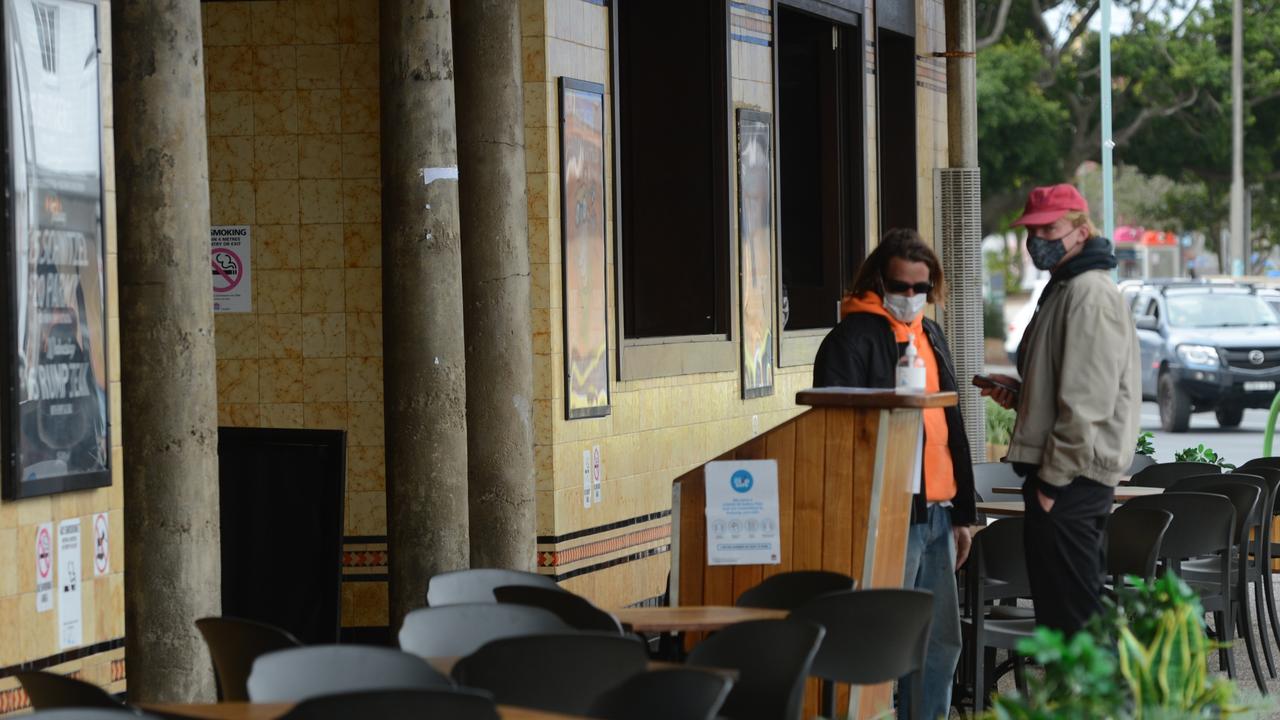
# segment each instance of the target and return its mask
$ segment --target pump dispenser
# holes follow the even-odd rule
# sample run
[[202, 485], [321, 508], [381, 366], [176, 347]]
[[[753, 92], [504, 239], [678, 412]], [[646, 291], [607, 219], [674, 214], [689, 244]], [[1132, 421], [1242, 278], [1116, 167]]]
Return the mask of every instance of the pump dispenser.
[[926, 387], [926, 370], [924, 360], [918, 354], [914, 342], [914, 334], [909, 334], [905, 349], [897, 365], [895, 391], [900, 394], [923, 393]]

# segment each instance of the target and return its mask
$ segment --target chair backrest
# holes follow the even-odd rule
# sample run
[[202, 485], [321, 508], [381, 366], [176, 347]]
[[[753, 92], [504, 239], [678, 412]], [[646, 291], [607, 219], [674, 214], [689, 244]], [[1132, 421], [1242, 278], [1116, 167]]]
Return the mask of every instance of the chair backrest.
[[375, 690], [424, 689], [452, 688], [453, 684], [449, 678], [436, 670], [420, 657], [391, 648], [351, 645], [318, 645], [277, 651], [263, 655], [255, 661], [248, 682], [249, 698], [254, 702], [296, 702], [328, 694]]
[[1196, 492], [1209, 493], [1225, 496], [1231, 501], [1235, 509], [1234, 533], [1237, 543], [1248, 546], [1251, 529], [1259, 525], [1262, 517], [1262, 504], [1265, 481], [1255, 476], [1235, 475], [1201, 476], [1181, 479], [1169, 488], [1166, 493]]
[[1021, 486], [1024, 479], [1016, 474], [1011, 463], [997, 462], [986, 462], [973, 464], [974, 480], [974, 488], [984, 501], [995, 501], [993, 489], [997, 487]]
[[1265, 456], [1252, 459], [1240, 466], [1237, 470], [1242, 470], [1253, 467], [1266, 467], [1274, 469], [1280, 469], [1280, 457], [1276, 456]]
[[1162, 509], [1133, 507], [1122, 505], [1109, 517], [1107, 541], [1107, 574], [1119, 579], [1130, 574], [1149, 580], [1154, 577], [1163, 539], [1173, 520], [1172, 513]]
[[32, 707], [37, 710], [65, 708], [93, 708], [126, 709], [125, 705], [97, 685], [71, 677], [54, 673], [37, 671], [15, 672], [15, 676], [28, 696]]
[[492, 592], [495, 587], [517, 585], [530, 585], [555, 589], [559, 587], [554, 580], [547, 576], [515, 570], [486, 568], [474, 568], [438, 574], [432, 577], [429, 582], [427, 601], [428, 606], [437, 606], [468, 603], [497, 602]]
[[1136, 453], [1126, 473], [1131, 476], [1148, 467], [1157, 464], [1155, 460], [1152, 456], [1139, 453]]
[[160, 716], [143, 714], [125, 708], [97, 707], [65, 707], [58, 710], [42, 710], [26, 717], [37, 717], [41, 720], [160, 720]]
[[992, 600], [1030, 596], [1030, 582], [1027, 574], [1023, 535], [1025, 520], [1021, 517], [1009, 517], [997, 520], [974, 534], [969, 563], [965, 565], [965, 606], [967, 614], [972, 614]]
[[1174, 517], [1162, 540], [1160, 554], [1162, 559], [1178, 560], [1229, 549], [1234, 544], [1235, 507], [1230, 500], [1221, 495], [1198, 492], [1166, 493], [1133, 498], [1124, 503], [1123, 508], [1125, 512], [1142, 509], [1157, 509], [1167, 511]]
[[490, 603], [471, 603], [466, 604], [428, 607], [412, 611], [406, 616], [398, 637], [401, 649], [423, 658], [444, 657], [459, 657], [469, 655], [493, 640], [517, 636], [572, 632], [574, 629], [548, 610], [531, 606]]
[[923, 668], [933, 611], [933, 594], [924, 591], [901, 589], [876, 589], [831, 593], [814, 599], [792, 612], [790, 616], [820, 625], [826, 630], [810, 674], [831, 681], [861, 685], [892, 681]]
[[[568, 591], [527, 585], [515, 585], [496, 587], [493, 591], [499, 604], [510, 604], [540, 608], [553, 613], [569, 627], [578, 630], [623, 633], [622, 626], [615, 616], [595, 605], [585, 598]], [[557, 630], [547, 630], [543, 632], [560, 632]]]
[[640, 673], [624, 681], [618, 686], [602, 694], [592, 703], [586, 715], [601, 720], [651, 720], [658, 717], [667, 720], [714, 720], [734, 684], [726, 675], [695, 669], [675, 668]]
[[289, 632], [269, 624], [243, 619], [227, 617], [207, 617], [196, 620], [196, 625], [204, 639], [210, 654], [218, 684], [219, 698], [226, 701], [248, 701], [247, 681], [255, 659], [266, 653], [301, 646], [301, 642]]
[[1138, 486], [1167, 488], [1176, 481], [1182, 478], [1215, 473], [1220, 473], [1220, 469], [1215, 465], [1206, 463], [1186, 462], [1172, 462], [1170, 463], [1158, 463], [1145, 468], [1133, 475], [1128, 484]]
[[856, 581], [848, 575], [832, 571], [818, 570], [802, 570], [785, 572], [771, 576], [740, 594], [735, 604], [740, 607], [767, 608], [785, 610], [794, 610], [815, 597], [831, 592], [843, 590], [850, 590], [856, 587]]
[[376, 718], [380, 720], [423, 720], [433, 718], [447, 718], [451, 720], [499, 720], [500, 716], [493, 697], [486, 693], [469, 689], [456, 688], [435, 690], [387, 690], [347, 693], [321, 696], [302, 701], [289, 711], [281, 720], [349, 720], [353, 718]]
[[488, 643], [473, 654], [460, 660], [453, 668], [453, 676], [460, 685], [488, 690], [502, 703], [574, 715], [585, 715], [591, 703], [596, 697], [634, 675], [646, 671], [648, 660], [646, 648], [637, 638], [597, 632], [578, 632], [569, 634], [552, 634], [505, 638]]
[[750, 621], [731, 625], [711, 636], [693, 648], [686, 661], [686, 665], [737, 670], [738, 676], [720, 712], [720, 716], [732, 720], [797, 720], [802, 713], [804, 685], [825, 632], [821, 626], [796, 619]]

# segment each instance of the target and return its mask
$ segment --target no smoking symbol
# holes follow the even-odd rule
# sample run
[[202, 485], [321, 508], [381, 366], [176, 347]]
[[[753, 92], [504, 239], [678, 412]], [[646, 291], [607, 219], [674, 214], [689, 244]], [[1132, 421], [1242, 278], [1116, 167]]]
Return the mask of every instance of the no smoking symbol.
[[37, 540], [37, 568], [40, 579], [45, 579], [49, 577], [52, 569], [52, 549], [51, 536], [49, 530], [45, 528], [41, 528], [38, 533]]
[[214, 291], [220, 293], [228, 292], [238, 286], [243, 276], [243, 263], [240, 257], [233, 251], [227, 248], [216, 248], [212, 251], [211, 260], [212, 272], [214, 280], [213, 285]]

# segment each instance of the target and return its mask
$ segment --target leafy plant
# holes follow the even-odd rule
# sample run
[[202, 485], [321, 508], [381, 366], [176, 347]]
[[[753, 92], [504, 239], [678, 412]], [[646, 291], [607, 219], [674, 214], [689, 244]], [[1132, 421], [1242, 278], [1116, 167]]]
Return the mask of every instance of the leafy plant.
[[1011, 436], [1016, 419], [1016, 412], [1011, 409], [1006, 409], [988, 397], [986, 401], [986, 428], [987, 442], [996, 445], [1009, 445]]
[[1204, 611], [1197, 595], [1172, 572], [1151, 583], [1130, 576], [1112, 599], [1104, 599], [1104, 610], [1082, 631], [1067, 641], [1060, 632], [1039, 627], [1033, 636], [1020, 642], [1019, 651], [1043, 667], [1042, 676], [1029, 675], [1026, 695], [1016, 693], [998, 697], [987, 718], [997, 720], [1026, 720], [1123, 718], [1127, 720], [1165, 720], [1230, 716], [1245, 710], [1234, 701], [1235, 687], [1230, 681], [1209, 675], [1209, 659], [1219, 646], [1208, 639], [1204, 623]]
[[1228, 470], [1234, 470], [1236, 466], [1225, 461], [1225, 459], [1210, 448], [1209, 449], [1202, 443], [1197, 446], [1184, 449], [1176, 454], [1174, 459], [1178, 462], [1198, 462], [1212, 464]]
[[1154, 434], [1150, 431], [1145, 431], [1139, 434], [1136, 445], [1136, 453], [1142, 455], [1153, 457], [1155, 452], [1153, 442]]

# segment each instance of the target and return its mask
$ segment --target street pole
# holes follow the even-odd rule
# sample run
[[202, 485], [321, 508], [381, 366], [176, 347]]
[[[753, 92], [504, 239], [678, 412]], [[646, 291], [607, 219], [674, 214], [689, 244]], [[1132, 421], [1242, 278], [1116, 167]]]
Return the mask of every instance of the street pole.
[[1231, 276], [1238, 277], [1244, 273], [1244, 236], [1245, 230], [1243, 153], [1244, 149], [1243, 106], [1243, 15], [1242, 0], [1233, 0], [1232, 29], [1232, 178], [1230, 196], [1230, 236], [1228, 257]]
[[1100, 69], [1101, 123], [1101, 139], [1103, 202], [1102, 218], [1104, 238], [1114, 239], [1113, 157], [1112, 101], [1111, 48], [1111, 18], [1112, 4], [1111, 0], [1102, 0], [1101, 5]]

